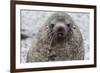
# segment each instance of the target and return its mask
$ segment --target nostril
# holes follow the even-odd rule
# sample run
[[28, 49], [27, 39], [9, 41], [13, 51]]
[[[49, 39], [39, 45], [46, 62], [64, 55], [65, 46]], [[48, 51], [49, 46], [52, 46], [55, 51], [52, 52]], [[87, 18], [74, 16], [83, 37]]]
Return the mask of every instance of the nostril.
[[64, 28], [63, 27], [59, 27], [58, 30], [60, 32], [64, 31]]

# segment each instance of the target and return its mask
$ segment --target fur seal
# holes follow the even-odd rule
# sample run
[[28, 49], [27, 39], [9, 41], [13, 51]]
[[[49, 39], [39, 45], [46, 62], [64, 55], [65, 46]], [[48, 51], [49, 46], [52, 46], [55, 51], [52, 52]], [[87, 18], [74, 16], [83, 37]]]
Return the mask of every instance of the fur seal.
[[63, 61], [78, 60], [84, 60], [84, 53], [83, 40], [82, 35], [78, 27], [73, 20], [71, 16], [66, 13], [62, 12], [57, 12], [53, 14], [52, 14], [40, 29], [37, 35], [37, 41], [35, 45], [33, 41], [32, 48], [29, 49], [27, 56], [27, 62], [40, 62], [55, 61]]

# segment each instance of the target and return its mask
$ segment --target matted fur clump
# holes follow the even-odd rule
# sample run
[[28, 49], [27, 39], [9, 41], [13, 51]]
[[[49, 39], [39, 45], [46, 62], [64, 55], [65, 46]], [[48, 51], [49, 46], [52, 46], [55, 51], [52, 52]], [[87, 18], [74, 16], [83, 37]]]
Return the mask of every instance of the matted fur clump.
[[80, 31], [78, 27], [70, 16], [70, 15], [67, 14], [63, 12], [57, 12], [55, 13], [48, 18], [48, 19], [40, 29], [38, 34], [37, 35], [37, 41], [35, 45], [33, 40], [32, 47], [33, 48], [30, 48], [28, 53], [27, 56], [27, 62], [40, 62], [55, 61], [61, 61], [76, 60], [84, 60], [84, 54], [83, 39]]

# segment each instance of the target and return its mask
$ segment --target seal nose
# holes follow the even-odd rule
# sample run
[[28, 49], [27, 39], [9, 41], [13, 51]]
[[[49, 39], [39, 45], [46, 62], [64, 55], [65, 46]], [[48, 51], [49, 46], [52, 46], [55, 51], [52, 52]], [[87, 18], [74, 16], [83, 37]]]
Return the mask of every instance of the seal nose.
[[58, 32], [63, 32], [64, 30], [64, 28], [63, 27], [59, 27], [58, 30]]

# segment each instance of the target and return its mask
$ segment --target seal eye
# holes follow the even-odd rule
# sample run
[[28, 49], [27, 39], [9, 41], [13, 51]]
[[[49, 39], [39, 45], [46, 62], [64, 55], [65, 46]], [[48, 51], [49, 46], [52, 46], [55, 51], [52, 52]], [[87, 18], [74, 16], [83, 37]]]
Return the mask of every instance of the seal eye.
[[69, 27], [70, 27], [70, 24], [65, 24]]
[[51, 24], [51, 28], [55, 27], [54, 26], [54, 24]]

